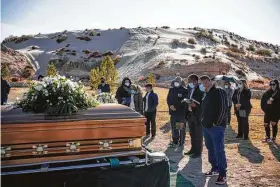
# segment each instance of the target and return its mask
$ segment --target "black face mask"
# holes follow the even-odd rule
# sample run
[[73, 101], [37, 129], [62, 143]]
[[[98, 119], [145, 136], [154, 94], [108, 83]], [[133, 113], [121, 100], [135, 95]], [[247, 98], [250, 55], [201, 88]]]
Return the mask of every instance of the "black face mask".
[[101, 80], [101, 83], [105, 83], [105, 81], [103, 80]]

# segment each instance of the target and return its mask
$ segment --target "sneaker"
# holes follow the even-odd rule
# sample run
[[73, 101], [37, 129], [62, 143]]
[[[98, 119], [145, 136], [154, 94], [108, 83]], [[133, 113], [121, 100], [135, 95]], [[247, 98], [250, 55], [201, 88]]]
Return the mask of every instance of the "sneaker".
[[226, 178], [227, 177], [219, 176], [216, 182], [217, 185], [222, 185], [226, 184]]
[[206, 178], [207, 177], [216, 176], [220, 175], [218, 174], [220, 173], [216, 170], [212, 170], [214, 169], [210, 170], [209, 172], [205, 173]]

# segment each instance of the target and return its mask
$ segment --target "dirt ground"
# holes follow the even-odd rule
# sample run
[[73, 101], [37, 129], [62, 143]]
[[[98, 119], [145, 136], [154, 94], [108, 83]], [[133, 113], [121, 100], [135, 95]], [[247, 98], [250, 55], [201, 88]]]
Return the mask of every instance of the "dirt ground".
[[[280, 135], [279, 128], [276, 144], [262, 142], [265, 136], [262, 112], [260, 108], [260, 101], [252, 98], [253, 109], [250, 118], [250, 140], [244, 140], [236, 139], [237, 131], [237, 123], [236, 119], [233, 115], [231, 125], [227, 128], [225, 138], [225, 144], [228, 167], [228, 181], [227, 186], [241, 186], [250, 187], [273, 186], [280, 186]], [[215, 186], [216, 177], [210, 178], [205, 178], [203, 173], [210, 169], [210, 164], [208, 163], [207, 150], [204, 145], [202, 157], [195, 159], [191, 159], [187, 156], [182, 156], [181, 152], [177, 150], [167, 148], [167, 146], [170, 141], [171, 134], [169, 120], [168, 108], [166, 102], [166, 98], [168, 90], [163, 88], [155, 88], [155, 92], [159, 95], [159, 104], [157, 116], [157, 135], [154, 140], [148, 139], [145, 140], [145, 144], [151, 149], [155, 151], [164, 151], [170, 160], [171, 168], [180, 172], [183, 176], [189, 180], [197, 187], [210, 186], [210, 187]], [[27, 90], [27, 88], [12, 88], [9, 97], [9, 102], [15, 101], [16, 97], [21, 97], [21, 94]], [[185, 151], [188, 151], [190, 147], [190, 139], [188, 131], [187, 133]]]

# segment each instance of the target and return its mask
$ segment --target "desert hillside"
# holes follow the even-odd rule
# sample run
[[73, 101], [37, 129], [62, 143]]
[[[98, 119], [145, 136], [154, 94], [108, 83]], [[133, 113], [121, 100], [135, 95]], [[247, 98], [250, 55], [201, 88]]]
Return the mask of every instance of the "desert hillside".
[[[114, 60], [119, 71], [120, 78], [128, 76], [135, 80], [137, 80], [151, 72], [155, 73], [160, 81], [166, 81], [177, 72], [180, 72], [182, 76], [186, 76], [191, 73], [204, 74], [218, 74], [225, 73], [245, 77], [249, 80], [253, 81], [262, 82], [267, 79], [276, 78], [280, 79], [280, 65], [279, 46], [247, 39], [230, 32], [214, 29], [188, 28], [172, 29], [168, 27], [144, 28], [140, 27], [136, 28], [123, 28], [117, 29], [102, 30], [94, 29], [90, 29], [75, 31], [66, 31], [48, 34], [26, 35], [19, 37], [12, 36], [6, 39], [1, 43], [25, 57], [36, 72], [36, 75], [41, 74], [45, 74], [47, 65], [50, 61], [56, 65], [60, 73], [68, 76], [87, 77], [90, 70], [100, 64], [103, 56], [110, 55]], [[18, 74], [18, 68], [26, 66], [25, 61], [12, 58], [7, 58], [1, 50], [1, 58], [2, 62], [5, 60], [12, 65], [9, 67], [14, 74]]]

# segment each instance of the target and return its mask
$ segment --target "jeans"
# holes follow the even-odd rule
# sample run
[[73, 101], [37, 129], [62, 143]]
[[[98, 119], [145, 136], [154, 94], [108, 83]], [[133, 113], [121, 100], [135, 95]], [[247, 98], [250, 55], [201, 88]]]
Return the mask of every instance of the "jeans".
[[224, 147], [224, 141], [225, 131], [225, 127], [219, 126], [214, 126], [210, 128], [203, 128], [203, 131], [206, 148], [208, 149], [208, 160], [210, 163], [212, 167], [212, 170], [218, 170], [220, 176], [226, 176], [227, 164], [225, 152]]
[[[179, 145], [179, 146], [183, 146], [185, 141], [186, 133], [186, 124], [185, 115], [179, 116], [181, 115], [176, 115], [172, 114], [170, 120], [171, 122], [172, 136], [173, 143]], [[183, 129], [177, 129], [176, 127], [176, 123], [178, 122], [183, 122], [184, 124], [184, 125]]]
[[202, 126], [198, 117], [197, 118], [194, 114], [190, 113], [188, 116], [188, 123], [190, 132], [191, 142], [191, 149], [190, 151], [196, 154], [200, 154], [202, 153], [203, 141], [203, 133]]
[[147, 120], [146, 125], [146, 135], [149, 135], [151, 131], [153, 137], [156, 136], [156, 112], [145, 112], [145, 116]]

